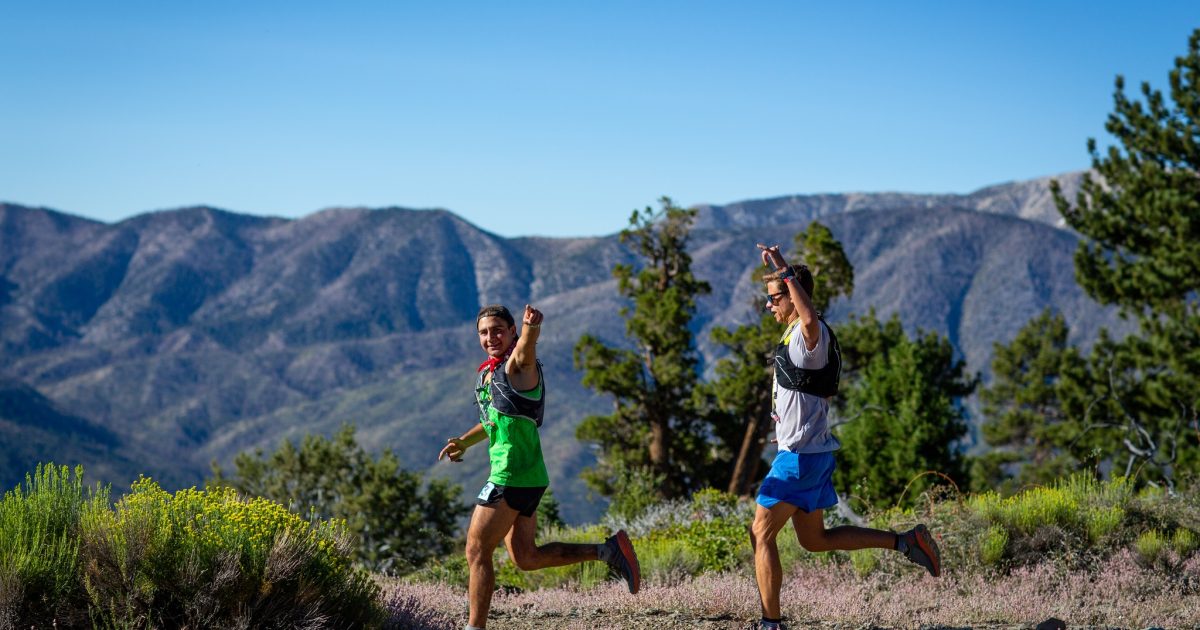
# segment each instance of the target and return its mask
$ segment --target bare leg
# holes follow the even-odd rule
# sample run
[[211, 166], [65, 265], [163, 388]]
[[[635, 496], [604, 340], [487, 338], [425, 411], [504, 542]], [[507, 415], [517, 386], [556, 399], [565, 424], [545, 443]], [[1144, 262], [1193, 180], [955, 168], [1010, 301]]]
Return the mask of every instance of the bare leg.
[[802, 547], [809, 551], [820, 552], [835, 550], [855, 550], [869, 548], [895, 549], [896, 534], [888, 531], [851, 526], [841, 526], [831, 529], [825, 529], [823, 518], [823, 510], [815, 510], [811, 513], [797, 510], [792, 519], [797, 538]]
[[492, 556], [493, 552], [512, 527], [519, 513], [502, 501], [490, 506], [476, 506], [467, 535], [466, 554], [469, 567], [469, 625], [478, 628], [485, 628], [495, 583], [495, 576]]
[[520, 515], [505, 539], [509, 554], [518, 568], [524, 571], [574, 564], [598, 559], [595, 544], [574, 544], [553, 542], [538, 546], [535, 542], [537, 524], [535, 515], [531, 517]]
[[781, 502], [769, 509], [757, 504], [755, 517], [751, 532], [755, 561], [755, 573], [759, 591], [763, 618], [780, 619], [780, 593], [782, 581], [782, 568], [777, 545], [777, 535], [798, 509], [792, 505]]

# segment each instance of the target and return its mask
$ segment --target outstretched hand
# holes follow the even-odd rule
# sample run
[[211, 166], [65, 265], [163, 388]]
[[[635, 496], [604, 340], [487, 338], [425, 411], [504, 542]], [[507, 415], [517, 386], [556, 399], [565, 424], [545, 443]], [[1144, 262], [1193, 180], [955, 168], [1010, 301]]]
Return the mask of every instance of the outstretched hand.
[[448, 458], [452, 462], [462, 462], [462, 456], [465, 452], [467, 448], [463, 440], [456, 438], [447, 438], [447, 445], [439, 452], [438, 461], [440, 461], [444, 458]]
[[770, 268], [777, 270], [785, 268], [787, 264], [781, 252], [779, 245], [774, 245], [769, 247], [760, 243], [756, 245], [760, 250], [760, 254], [764, 265]]

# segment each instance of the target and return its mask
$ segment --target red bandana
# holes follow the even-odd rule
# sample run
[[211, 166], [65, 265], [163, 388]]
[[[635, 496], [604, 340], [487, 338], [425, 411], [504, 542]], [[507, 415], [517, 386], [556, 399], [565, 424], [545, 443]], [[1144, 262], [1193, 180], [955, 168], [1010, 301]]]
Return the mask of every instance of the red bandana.
[[477, 373], [485, 370], [494, 371], [498, 365], [508, 359], [514, 349], [519, 336], [514, 338], [513, 344], [510, 347], [504, 356], [500, 358], [489, 356], [486, 360], [482, 362], [477, 370]]
[[486, 369], [494, 372], [495, 368], [505, 359], [493, 357], [489, 357], [488, 359], [481, 363], [477, 371], [477, 372], [481, 372]]

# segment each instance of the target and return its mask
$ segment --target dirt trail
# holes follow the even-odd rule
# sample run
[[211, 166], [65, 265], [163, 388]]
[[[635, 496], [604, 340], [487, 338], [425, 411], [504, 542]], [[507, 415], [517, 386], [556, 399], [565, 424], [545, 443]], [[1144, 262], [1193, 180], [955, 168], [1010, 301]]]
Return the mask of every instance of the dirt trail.
[[[1051, 618], [1063, 619], [1071, 630], [1101, 629], [1200, 628], [1200, 589], [1178, 575], [1139, 566], [1129, 554], [1121, 554], [1092, 572], [1067, 572], [1050, 564], [1021, 569], [1009, 575], [959, 575], [951, 573], [935, 579], [915, 572], [893, 576], [875, 575], [860, 579], [844, 567], [798, 566], [784, 583], [782, 602], [787, 627], [826, 630], [911, 629], [930, 630], [1032, 630]], [[759, 615], [758, 591], [751, 575], [729, 573], [715, 575], [707, 574], [668, 585], [644, 584], [640, 593], [632, 596], [616, 581], [584, 590], [561, 588], [495, 594], [488, 630], [576, 629], [581, 630], [743, 629]], [[433, 630], [462, 628], [468, 614], [465, 589], [445, 585], [392, 583], [384, 586], [395, 621], [405, 613], [414, 623], [398, 626]], [[1200, 576], [1200, 559], [1182, 568], [1184, 574]]]

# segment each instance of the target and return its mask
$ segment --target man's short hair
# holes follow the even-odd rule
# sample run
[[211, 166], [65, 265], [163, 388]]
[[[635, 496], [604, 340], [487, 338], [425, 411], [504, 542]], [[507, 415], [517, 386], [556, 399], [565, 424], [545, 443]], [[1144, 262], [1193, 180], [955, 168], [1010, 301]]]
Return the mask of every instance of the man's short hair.
[[[814, 278], [809, 268], [805, 265], [789, 265], [788, 268], [792, 270], [799, 285], [806, 293], [811, 300], [813, 298], [814, 284]], [[772, 272], [762, 277], [763, 282], [782, 282], [780, 276], [782, 272]]]
[[484, 317], [500, 317], [510, 326], [515, 326], [515, 320], [510, 311], [505, 306], [497, 304], [483, 306], [478, 313], [476, 321], [477, 325]]

